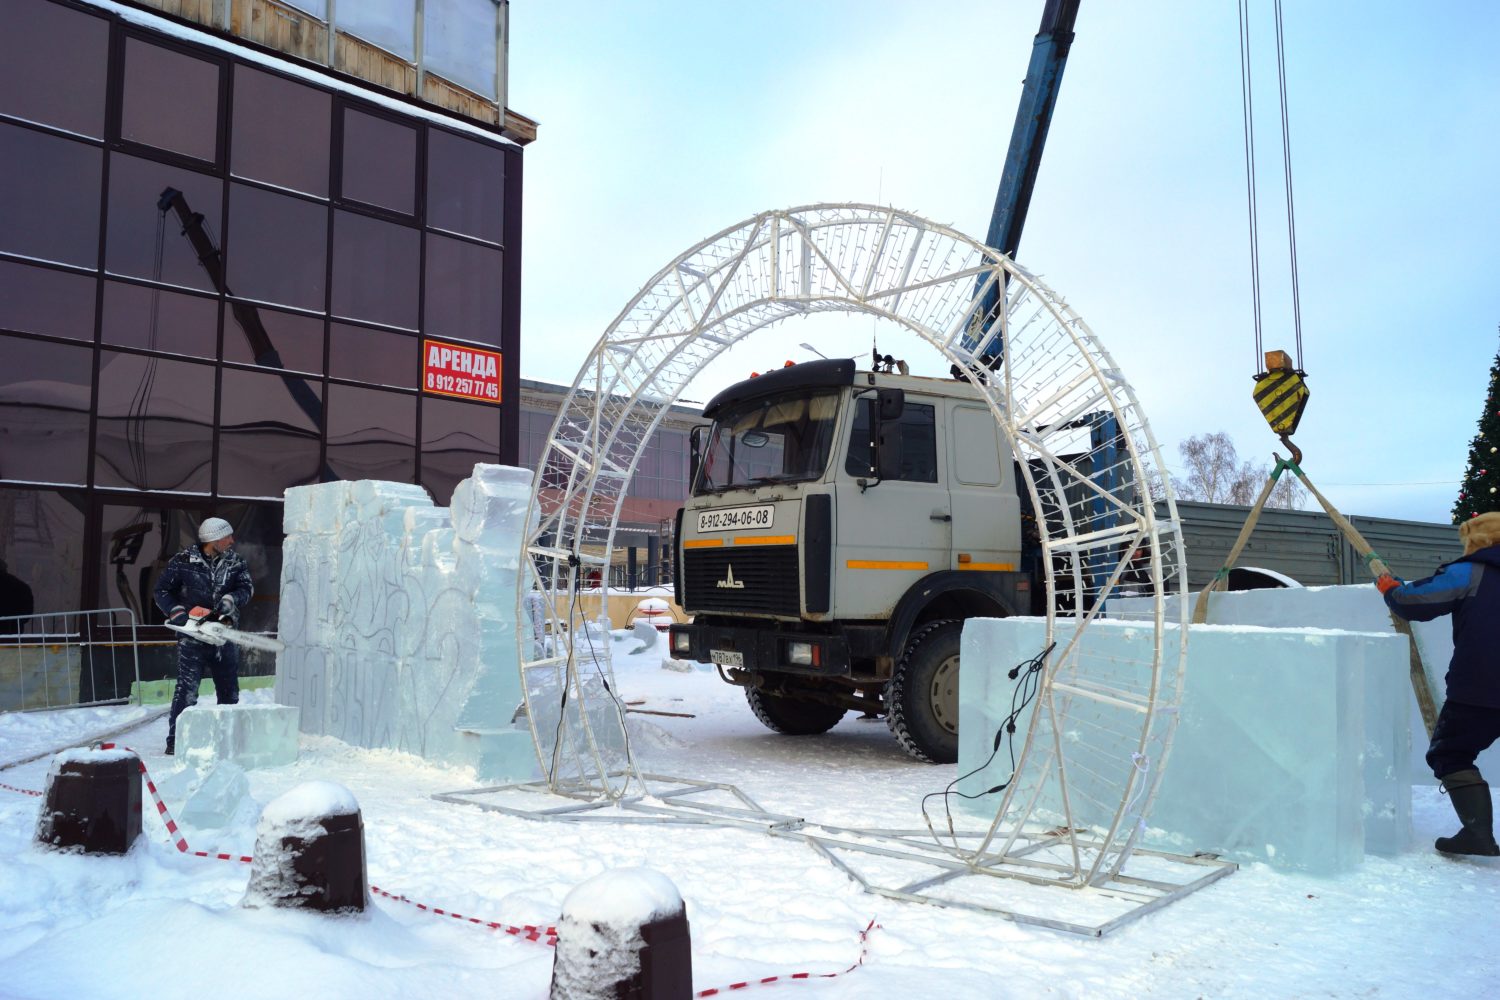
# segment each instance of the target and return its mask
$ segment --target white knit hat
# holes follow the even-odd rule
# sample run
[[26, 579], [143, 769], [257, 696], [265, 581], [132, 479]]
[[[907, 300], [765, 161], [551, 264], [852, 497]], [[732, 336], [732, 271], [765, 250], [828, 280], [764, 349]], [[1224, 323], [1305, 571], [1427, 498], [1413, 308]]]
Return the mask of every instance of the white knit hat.
[[212, 542], [233, 535], [233, 528], [226, 520], [216, 517], [211, 517], [204, 520], [198, 528], [198, 540], [203, 543]]

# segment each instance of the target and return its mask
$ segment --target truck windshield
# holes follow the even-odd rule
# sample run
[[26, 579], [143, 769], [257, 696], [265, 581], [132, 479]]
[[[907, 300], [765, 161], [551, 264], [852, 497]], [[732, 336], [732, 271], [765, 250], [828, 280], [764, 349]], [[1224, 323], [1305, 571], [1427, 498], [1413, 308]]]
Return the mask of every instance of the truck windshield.
[[831, 449], [838, 404], [837, 390], [797, 396], [775, 396], [748, 401], [721, 413], [710, 431], [692, 494], [696, 495], [714, 494], [730, 489], [815, 479], [823, 474]]

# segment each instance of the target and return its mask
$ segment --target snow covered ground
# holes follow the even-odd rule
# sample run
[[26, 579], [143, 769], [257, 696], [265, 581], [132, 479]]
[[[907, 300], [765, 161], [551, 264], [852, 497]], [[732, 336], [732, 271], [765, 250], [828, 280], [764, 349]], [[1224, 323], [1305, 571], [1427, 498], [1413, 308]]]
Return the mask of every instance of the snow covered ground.
[[[1291, 876], [1254, 864], [1099, 941], [1012, 924], [996, 917], [872, 897], [802, 844], [738, 830], [610, 824], [539, 823], [430, 799], [431, 793], [474, 787], [474, 775], [395, 752], [355, 749], [331, 739], [303, 737], [297, 764], [248, 772], [253, 798], [262, 805], [305, 780], [332, 780], [351, 789], [363, 811], [371, 883], [412, 900], [504, 925], [552, 924], [571, 888], [609, 868], [649, 866], [667, 875], [681, 891], [692, 924], [695, 989], [799, 972], [839, 972], [860, 958], [859, 932], [875, 917], [864, 964], [845, 975], [747, 989], [833, 998], [1184, 997], [1476, 997], [1493, 995], [1500, 972], [1500, 863], [1445, 860], [1426, 845], [1457, 828], [1446, 801], [1433, 786], [1414, 789], [1418, 849], [1396, 859], [1371, 858], [1355, 873], [1331, 879]], [[367, 997], [427, 996], [546, 997], [553, 958], [549, 948], [378, 896], [365, 916], [329, 918], [294, 911], [241, 909], [250, 866], [179, 854], [149, 806], [142, 841], [121, 859], [41, 852], [30, 843], [40, 799], [0, 787], [0, 998], [27, 998]], [[741, 694], [706, 670], [661, 670], [659, 653], [618, 659], [619, 688], [636, 709], [694, 714], [694, 718], [631, 714], [632, 742], [644, 770], [736, 785], [771, 811], [860, 826], [919, 827], [918, 800], [953, 778], [953, 768], [919, 765], [903, 755], [882, 723], [849, 717], [825, 737], [789, 738], [769, 733], [752, 717]], [[148, 709], [117, 708], [0, 716], [0, 767], [140, 719]], [[192, 849], [247, 854], [254, 848], [254, 821], [248, 819], [222, 831], [183, 830]], [[156, 719], [118, 740], [139, 750], [158, 780], [182, 765], [162, 755], [166, 719]], [[0, 782], [17, 789], [43, 789], [48, 758], [0, 771]]]

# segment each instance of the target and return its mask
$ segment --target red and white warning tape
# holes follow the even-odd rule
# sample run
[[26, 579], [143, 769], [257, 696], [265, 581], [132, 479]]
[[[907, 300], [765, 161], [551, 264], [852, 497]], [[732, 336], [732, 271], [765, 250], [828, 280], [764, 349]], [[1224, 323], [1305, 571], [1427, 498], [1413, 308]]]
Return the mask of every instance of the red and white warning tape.
[[414, 901], [402, 895], [394, 894], [371, 884], [370, 890], [384, 897], [412, 905], [424, 911], [485, 927], [527, 940], [555, 947], [557, 940], [556, 928], [552, 926], [542, 927], [529, 925], [513, 926], [461, 914]]
[[176, 822], [171, 816], [156, 787], [140, 754], [131, 748], [105, 742], [98, 747], [103, 750], [116, 749], [123, 749], [137, 754], [139, 767], [145, 785], [155, 803], [158, 812], [175, 846], [180, 852], [194, 856], [222, 860], [231, 860], [247, 863], [254, 861], [252, 857], [192, 850], [180, 832]]
[[860, 955], [857, 961], [846, 969], [834, 972], [818, 973], [801, 972], [733, 983], [725, 986], [702, 990], [695, 993], [694, 997], [711, 997], [759, 986], [770, 985], [778, 982], [840, 977], [854, 971], [863, 965], [868, 955], [868, 938], [871, 932], [881, 926], [873, 918], [859, 936], [861, 947]]
[[6, 784], [0, 782], [0, 788], [9, 791], [31, 796], [42, 797], [44, 793], [42, 792], [20, 788]]
[[[405, 896], [390, 892], [372, 884], [369, 890], [385, 898], [411, 905], [422, 911], [458, 920], [501, 932], [518, 938], [555, 947], [557, 943], [556, 926], [510, 925], [461, 914], [412, 900]], [[847, 968], [839, 971], [822, 973], [800, 972], [744, 981], [697, 991], [695, 997], [712, 997], [779, 982], [841, 977], [861, 967], [868, 956], [868, 939], [871, 932], [881, 926], [873, 918], [859, 934], [861, 949], [858, 960]], [[253, 863], [253, 857], [192, 850], [180, 832], [161, 797], [139, 753], [130, 748], [111, 743], [99, 744], [99, 749], [124, 749], [137, 754], [143, 781], [174, 844], [179, 851], [193, 856], [246, 863]], [[40, 797], [44, 793], [0, 783], [0, 789]]]

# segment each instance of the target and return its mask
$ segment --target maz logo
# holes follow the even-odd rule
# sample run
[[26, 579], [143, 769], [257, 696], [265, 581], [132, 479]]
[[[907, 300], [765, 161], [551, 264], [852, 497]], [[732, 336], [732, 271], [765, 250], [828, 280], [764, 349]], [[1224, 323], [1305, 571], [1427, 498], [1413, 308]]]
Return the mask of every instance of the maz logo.
[[732, 570], [732, 566], [727, 566], [726, 578], [717, 581], [716, 586], [721, 589], [744, 589], [744, 582], [735, 580]]

